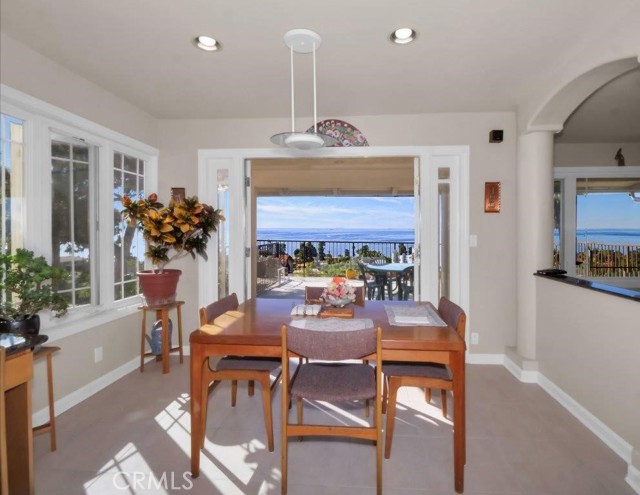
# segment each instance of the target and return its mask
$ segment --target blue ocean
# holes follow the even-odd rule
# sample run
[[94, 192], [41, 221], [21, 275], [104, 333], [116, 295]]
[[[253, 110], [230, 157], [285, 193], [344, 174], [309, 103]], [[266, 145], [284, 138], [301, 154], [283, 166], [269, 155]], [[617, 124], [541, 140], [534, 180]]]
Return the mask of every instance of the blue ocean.
[[306, 241], [316, 241], [335, 242], [339, 241], [354, 242], [414, 242], [414, 231], [410, 229], [344, 229], [340, 228], [322, 229], [317, 229], [276, 228], [272, 229], [257, 229], [257, 240], [280, 240], [287, 241], [291, 240]]
[[[291, 251], [303, 241], [315, 241], [316, 246], [319, 241], [327, 242], [326, 252], [335, 255], [341, 254], [346, 246], [330, 244], [336, 242], [344, 242], [355, 243], [355, 249], [361, 248], [362, 244], [367, 244], [370, 249], [380, 251], [388, 255], [398, 246], [376, 243], [404, 243], [408, 248], [413, 246], [415, 232], [411, 229], [346, 229], [342, 228], [320, 229], [275, 228], [271, 229], [257, 229], [258, 244], [263, 244], [267, 242], [282, 241], [287, 243], [286, 251]], [[579, 242], [594, 242], [606, 244], [627, 244], [640, 246], [640, 229], [621, 229], [582, 229], [577, 231], [577, 238]], [[558, 242], [557, 232], [553, 241]]]
[[[621, 228], [617, 229], [578, 229], [576, 233], [578, 243], [579, 242], [592, 242], [604, 244], [615, 244], [636, 245], [640, 245], [640, 229], [625, 229]], [[556, 232], [554, 235], [554, 241], [558, 242], [558, 236]]]

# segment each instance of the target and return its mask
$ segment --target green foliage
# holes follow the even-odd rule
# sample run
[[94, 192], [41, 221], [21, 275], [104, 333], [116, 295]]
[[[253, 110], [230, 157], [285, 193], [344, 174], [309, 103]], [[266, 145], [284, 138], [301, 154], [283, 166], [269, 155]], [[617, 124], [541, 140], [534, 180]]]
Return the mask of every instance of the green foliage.
[[385, 257], [381, 252], [373, 250], [370, 250], [368, 245], [364, 244], [361, 248], [356, 251], [359, 257], [363, 258], [367, 257], [368, 258], [383, 258], [388, 259], [388, 257]]
[[220, 222], [226, 220], [220, 210], [199, 202], [197, 196], [187, 197], [180, 201], [170, 201], [169, 205], [165, 206], [157, 201], [157, 194], [153, 193], [145, 199], [135, 201], [128, 196], [123, 196], [121, 202], [123, 206], [122, 215], [129, 225], [135, 227], [142, 233], [147, 245], [147, 250], [145, 254], [161, 272], [170, 261], [189, 255], [195, 260], [197, 254], [207, 260], [206, 248], [212, 232], [216, 231]]
[[33, 252], [25, 249], [18, 249], [15, 254], [0, 254], [0, 292], [7, 298], [0, 306], [0, 316], [11, 319], [20, 316], [28, 317], [34, 315], [44, 309], [50, 309], [57, 318], [67, 313], [68, 302], [64, 296], [56, 292], [51, 283], [58, 281], [62, 281], [68, 278], [68, 273], [62, 268], [50, 266], [43, 256], [35, 257]]

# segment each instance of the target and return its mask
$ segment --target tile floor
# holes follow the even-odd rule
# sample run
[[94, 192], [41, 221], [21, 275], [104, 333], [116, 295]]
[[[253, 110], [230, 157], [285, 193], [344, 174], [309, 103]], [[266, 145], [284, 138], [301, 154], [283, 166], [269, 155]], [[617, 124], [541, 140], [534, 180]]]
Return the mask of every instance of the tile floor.
[[[276, 452], [267, 452], [260, 396], [249, 397], [241, 385], [236, 408], [231, 409], [229, 386], [220, 386], [211, 397], [205, 448], [201, 456], [201, 476], [195, 480], [190, 477], [189, 397], [188, 358], [182, 366], [173, 361], [170, 374], [162, 376], [160, 364], [150, 363], [143, 374], [135, 371], [58, 417], [58, 451], [50, 453], [48, 435], [35, 437], [36, 495], [258, 494], [279, 494], [280, 486], [279, 391], [273, 401]], [[468, 365], [468, 443], [465, 476], [465, 495], [636, 495], [625, 482], [626, 464], [535, 384], [521, 384], [501, 366]], [[452, 441], [451, 422], [443, 419], [437, 405], [427, 405], [420, 390], [404, 388], [401, 394], [391, 459], [383, 461], [384, 495], [453, 495]], [[370, 444], [353, 440], [331, 439], [307, 439], [302, 442], [290, 441], [289, 495], [362, 495], [375, 493], [375, 448]], [[306, 418], [330, 417], [341, 422], [349, 414], [363, 419], [361, 408], [345, 407], [333, 410], [310, 404], [305, 411]]]

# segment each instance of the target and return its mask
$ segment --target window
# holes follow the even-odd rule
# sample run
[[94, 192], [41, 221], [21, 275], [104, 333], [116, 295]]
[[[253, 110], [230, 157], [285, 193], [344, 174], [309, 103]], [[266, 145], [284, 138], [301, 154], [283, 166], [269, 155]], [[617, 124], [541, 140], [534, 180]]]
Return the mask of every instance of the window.
[[14, 252], [17, 248], [22, 247], [23, 234], [22, 229], [22, 216], [21, 211], [24, 198], [22, 185], [24, 170], [24, 130], [23, 121], [9, 115], [1, 114], [0, 161], [0, 197], [1, 201], [0, 208], [1, 215], [0, 236], [0, 249], [4, 252]]
[[144, 184], [145, 180], [145, 161], [116, 151], [113, 156], [113, 207], [114, 229], [113, 243], [114, 251], [114, 301], [137, 295], [139, 291], [136, 273], [144, 268], [144, 255], [145, 245], [141, 232], [124, 222], [121, 216], [122, 207], [121, 200], [123, 196], [128, 196], [135, 200], [142, 198], [145, 194]]
[[66, 295], [72, 306], [63, 319], [50, 318], [45, 311], [40, 315], [48, 335], [67, 336], [106, 323], [135, 311], [138, 305], [136, 273], [142, 266], [144, 249], [142, 239], [121, 223], [119, 198], [124, 194], [140, 195], [157, 187], [157, 149], [8, 87], [2, 84], [0, 96], [2, 103], [2, 119], [0, 157], [1, 207], [0, 248], [13, 250], [22, 246], [44, 257], [53, 265], [62, 267], [69, 272], [70, 278], [57, 288]]
[[92, 261], [98, 258], [98, 248], [95, 236], [96, 229], [92, 228], [94, 223], [94, 188], [92, 184], [96, 168], [95, 147], [58, 136], [51, 140], [51, 153], [52, 199], [51, 207], [52, 217], [51, 242], [52, 248], [52, 265], [63, 268], [69, 272], [70, 277], [56, 288], [66, 296], [71, 306], [83, 306], [98, 302], [96, 295], [92, 289], [95, 278], [92, 268]]
[[587, 168], [567, 167], [555, 169], [554, 202], [554, 262], [573, 276], [604, 280], [607, 284], [640, 290], [640, 202], [636, 197], [636, 192], [640, 192], [640, 167], [602, 168], [591, 167]]

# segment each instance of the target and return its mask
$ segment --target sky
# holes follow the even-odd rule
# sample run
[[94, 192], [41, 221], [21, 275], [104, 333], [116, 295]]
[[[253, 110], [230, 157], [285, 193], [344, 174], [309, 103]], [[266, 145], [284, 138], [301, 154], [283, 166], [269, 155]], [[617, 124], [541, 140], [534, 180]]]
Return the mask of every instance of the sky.
[[272, 228], [333, 228], [356, 229], [412, 229], [414, 225], [414, 197], [295, 197], [291, 197], [259, 197], [257, 201], [257, 225], [259, 229]]
[[[259, 197], [257, 203], [257, 214], [258, 228], [333, 228], [356, 229], [412, 229], [414, 225], [414, 197], [305, 197]], [[633, 201], [628, 194], [592, 194], [578, 196], [578, 228], [583, 229], [612, 228], [627, 228], [640, 229], [640, 202]]]
[[626, 194], [601, 193], [597, 194], [579, 195], [577, 201], [577, 209], [578, 213], [577, 226], [580, 229], [615, 228], [629, 228], [640, 229], [640, 202], [634, 201]]

